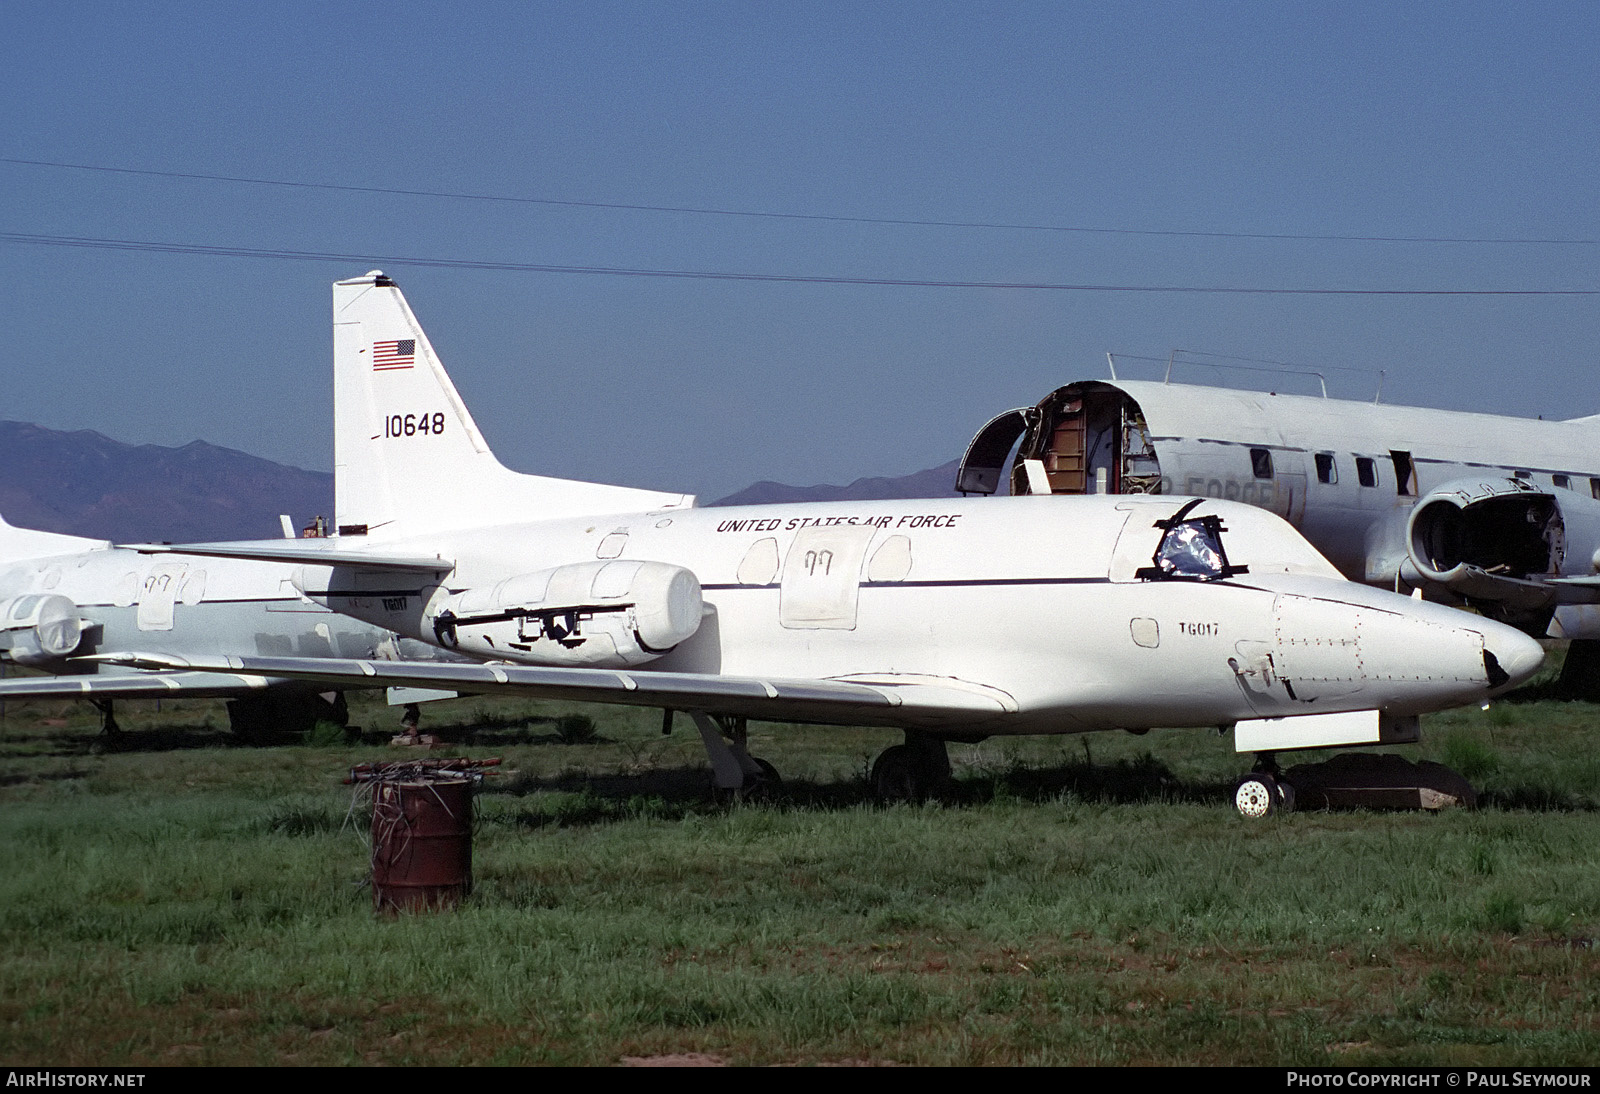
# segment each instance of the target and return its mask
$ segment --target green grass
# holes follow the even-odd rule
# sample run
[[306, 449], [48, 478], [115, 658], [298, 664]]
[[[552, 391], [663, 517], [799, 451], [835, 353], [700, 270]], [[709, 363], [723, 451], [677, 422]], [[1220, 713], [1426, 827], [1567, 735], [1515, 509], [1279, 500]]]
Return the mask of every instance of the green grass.
[[[752, 748], [784, 773], [787, 793], [775, 803], [722, 803], [710, 790], [704, 755], [686, 722], [664, 738], [655, 712], [473, 699], [424, 708], [424, 728], [453, 742], [445, 753], [505, 757], [477, 800], [476, 891], [459, 912], [380, 919], [371, 913], [363, 826], [340, 779], [354, 761], [383, 757], [399, 713], [367, 700], [353, 704], [362, 742], [319, 731], [311, 744], [267, 749], [234, 748], [216, 704], [123, 704], [124, 741], [101, 742], [92, 710], [68, 704], [10, 704], [0, 726], [0, 1060], [7, 1064], [500, 1063], [610, 1064], [629, 1056], [705, 1052], [732, 1063], [1592, 1064], [1600, 1060], [1600, 987], [1592, 941], [1600, 931], [1600, 762], [1593, 757], [1594, 706], [1543, 701], [1460, 711], [1426, 721], [1422, 754], [1470, 770], [1485, 803], [1473, 813], [1298, 813], [1247, 824], [1230, 807], [1231, 782], [1246, 765], [1216, 733], [1177, 731], [952, 745], [958, 785], [948, 803], [883, 808], [870, 802], [863, 779], [872, 756], [898, 736], [885, 731], [753, 725]], [[576, 712], [593, 719], [592, 737], [570, 732]]]

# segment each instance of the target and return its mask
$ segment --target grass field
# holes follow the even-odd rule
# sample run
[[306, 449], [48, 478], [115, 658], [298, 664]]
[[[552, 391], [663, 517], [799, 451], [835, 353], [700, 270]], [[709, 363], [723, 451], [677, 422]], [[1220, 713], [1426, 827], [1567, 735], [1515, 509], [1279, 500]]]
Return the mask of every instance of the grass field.
[[563, 744], [553, 721], [572, 707], [465, 699], [428, 709], [429, 725], [458, 743], [449, 753], [506, 758], [477, 799], [476, 892], [457, 913], [374, 918], [362, 829], [341, 776], [354, 761], [384, 757], [397, 712], [368, 700], [353, 705], [367, 743], [233, 748], [218, 703], [124, 704], [125, 745], [105, 748], [92, 709], [71, 704], [10, 704], [0, 724], [0, 1061], [10, 1064], [598, 1064], [692, 1052], [735, 1064], [866, 1063], [1594, 1064], [1600, 1061], [1600, 766], [1593, 705], [1516, 701], [1426, 719], [1424, 753], [1469, 775], [1483, 794], [1479, 810], [1438, 813], [1303, 812], [1246, 823], [1231, 809], [1231, 784], [1246, 765], [1216, 733], [1177, 731], [952, 745], [959, 783], [946, 803], [882, 808], [869, 801], [864, 771], [892, 732], [752, 726], [752, 748], [785, 774], [786, 795], [771, 803], [719, 803], [693, 732], [662, 738], [656, 713], [595, 708], [596, 738]]

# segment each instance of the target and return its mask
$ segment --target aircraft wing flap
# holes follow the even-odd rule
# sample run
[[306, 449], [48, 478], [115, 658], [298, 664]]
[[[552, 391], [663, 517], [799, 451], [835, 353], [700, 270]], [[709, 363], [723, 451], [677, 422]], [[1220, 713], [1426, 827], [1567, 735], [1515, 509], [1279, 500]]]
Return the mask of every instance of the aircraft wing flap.
[[960, 678], [933, 676], [922, 674], [860, 674], [841, 678], [841, 682], [855, 683], [871, 687], [884, 693], [894, 702], [905, 707], [945, 710], [964, 710], [976, 714], [1016, 713], [1020, 706], [1011, 694], [998, 688]]

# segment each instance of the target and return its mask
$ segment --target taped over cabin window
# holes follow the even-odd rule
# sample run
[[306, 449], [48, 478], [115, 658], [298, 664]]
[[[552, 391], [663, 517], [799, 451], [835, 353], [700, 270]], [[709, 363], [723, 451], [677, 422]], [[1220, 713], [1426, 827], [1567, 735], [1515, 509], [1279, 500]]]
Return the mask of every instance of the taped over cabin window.
[[1135, 577], [1142, 580], [1180, 580], [1203, 581], [1217, 580], [1249, 571], [1247, 566], [1235, 566], [1229, 563], [1223, 541], [1224, 527], [1220, 517], [1212, 515], [1191, 518], [1187, 515], [1206, 499], [1194, 499], [1187, 503], [1170, 519], [1156, 522], [1154, 526], [1165, 531], [1152, 558], [1154, 565], [1136, 571]]

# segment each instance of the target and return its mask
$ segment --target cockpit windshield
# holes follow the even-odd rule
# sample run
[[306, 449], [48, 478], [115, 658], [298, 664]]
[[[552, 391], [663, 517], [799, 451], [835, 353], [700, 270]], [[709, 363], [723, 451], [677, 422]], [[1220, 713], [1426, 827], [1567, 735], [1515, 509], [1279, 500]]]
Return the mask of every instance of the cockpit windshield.
[[1164, 533], [1152, 558], [1154, 565], [1137, 571], [1136, 577], [1145, 580], [1179, 580], [1212, 581], [1245, 572], [1248, 568], [1229, 564], [1223, 541], [1224, 528], [1220, 517], [1213, 515], [1194, 517], [1187, 516], [1204, 499], [1194, 499], [1186, 504], [1170, 519], [1156, 522], [1156, 527], [1162, 529]]
[[1227, 565], [1218, 537], [1200, 521], [1187, 521], [1169, 530], [1162, 540], [1154, 559], [1157, 567], [1167, 576], [1213, 579], [1221, 576]]

